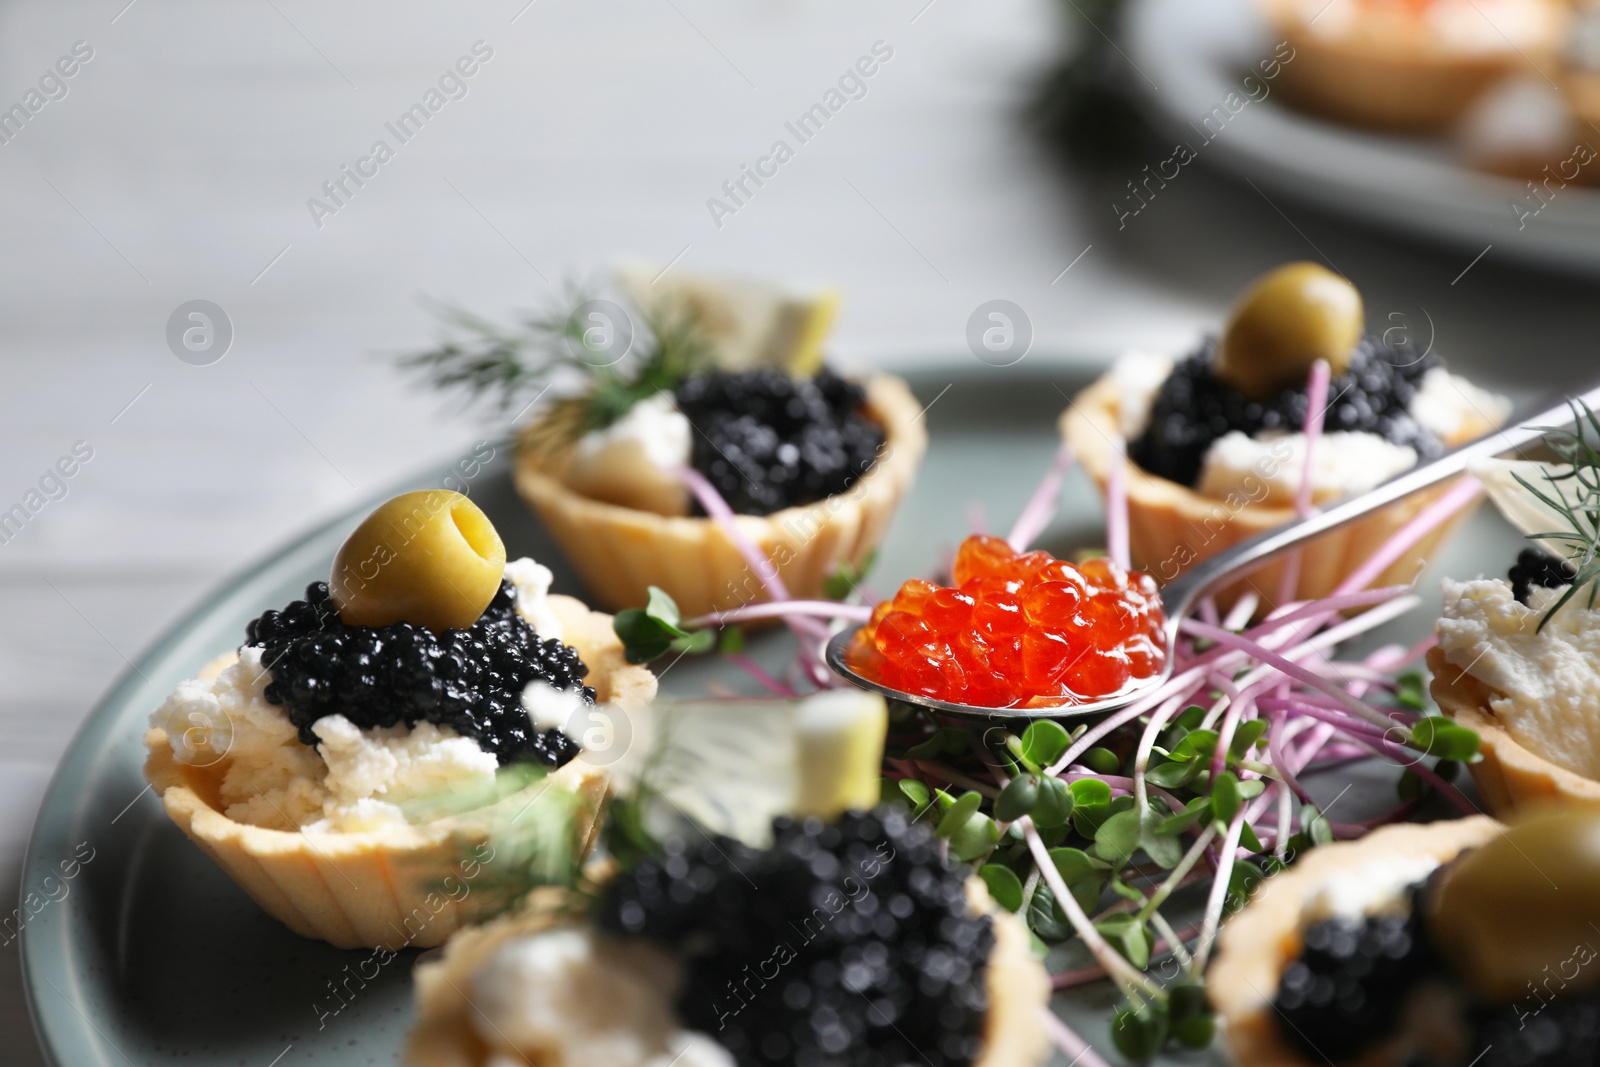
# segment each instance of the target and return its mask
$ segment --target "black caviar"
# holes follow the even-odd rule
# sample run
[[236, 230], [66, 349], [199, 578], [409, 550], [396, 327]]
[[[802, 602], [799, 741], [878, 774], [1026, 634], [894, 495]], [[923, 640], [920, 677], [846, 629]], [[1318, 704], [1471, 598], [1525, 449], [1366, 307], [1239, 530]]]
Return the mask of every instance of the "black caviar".
[[1275, 1004], [1294, 1042], [1307, 1052], [1337, 1062], [1355, 1057], [1375, 1036], [1393, 1029], [1410, 991], [1437, 970], [1440, 964], [1421, 925], [1420, 908], [1415, 906], [1406, 914], [1371, 917], [1363, 921], [1329, 920], [1306, 929], [1301, 956], [1289, 964], [1281, 978]]
[[830, 1067], [948, 1067], [970, 1064], [979, 1056], [988, 1005], [984, 974], [994, 938], [990, 918], [970, 913], [965, 895], [966, 873], [943, 859], [934, 834], [893, 808], [845, 816], [837, 824], [776, 819], [774, 847], [760, 852], [725, 838], [674, 842], [611, 882], [599, 910], [599, 925], [614, 934], [642, 937], [685, 957], [686, 974], [676, 1007], [684, 1026], [711, 1034], [744, 1067], [759, 1065], [823, 1065]]
[[1371, 916], [1361, 921], [1331, 920], [1313, 925], [1304, 932], [1302, 954], [1285, 968], [1274, 1002], [1281, 1036], [1310, 1062], [1340, 1065], [1357, 1061], [1365, 1052], [1395, 1036], [1407, 1017], [1427, 1019], [1433, 1032], [1456, 1030], [1455, 1048], [1439, 1047], [1427, 1067], [1559, 1067], [1600, 1063], [1600, 994], [1593, 989], [1566, 995], [1534, 990], [1516, 1003], [1487, 1005], [1474, 1000], [1437, 949], [1427, 928], [1424, 883], [1411, 888], [1408, 914]]
[[[1129, 456], [1151, 474], [1191, 487], [1196, 486], [1205, 454], [1214, 441], [1235, 429], [1251, 437], [1263, 431], [1298, 432], [1304, 425], [1309, 395], [1306, 385], [1284, 390], [1267, 403], [1255, 401], [1215, 378], [1211, 372], [1217, 341], [1208, 337], [1198, 351], [1179, 361], [1155, 398], [1148, 428], [1129, 445]], [[1408, 412], [1423, 375], [1440, 361], [1430, 353], [1419, 353], [1406, 341], [1391, 342], [1369, 333], [1357, 344], [1345, 373], [1331, 379], [1324, 431], [1365, 431], [1416, 450], [1421, 463], [1435, 458], [1445, 450], [1441, 440], [1414, 420]]]
[[1536, 548], [1522, 548], [1508, 575], [1516, 600], [1524, 605], [1528, 604], [1530, 593], [1534, 587], [1554, 588], [1571, 583], [1577, 574], [1572, 565]]
[[[501, 764], [530, 759], [553, 768], [571, 761], [579, 747], [558, 729], [536, 731], [520, 701], [525, 686], [538, 679], [564, 690], [580, 686], [587, 670], [574, 649], [556, 640], [542, 640], [516, 608], [514, 588], [506, 581], [472, 628], [438, 632], [405, 622], [379, 627], [348, 626], [340, 619], [325, 581], [308, 586], [305, 600], [293, 602], [281, 611], [267, 611], [247, 626], [247, 644], [263, 647], [262, 660], [273, 676], [263, 693], [268, 701], [285, 707], [304, 744], [318, 744], [311, 725], [326, 715], [343, 714], [360, 728], [413, 726], [422, 720], [453, 728], [496, 756]], [[594, 703], [594, 689], [582, 687], [583, 700]]]
[[675, 389], [675, 404], [695, 428], [691, 461], [737, 513], [763, 515], [842, 493], [870, 470], [884, 441], [883, 430], [862, 412], [865, 396], [863, 388], [824, 367], [813, 379], [796, 379], [779, 370], [715, 371], [690, 377]]

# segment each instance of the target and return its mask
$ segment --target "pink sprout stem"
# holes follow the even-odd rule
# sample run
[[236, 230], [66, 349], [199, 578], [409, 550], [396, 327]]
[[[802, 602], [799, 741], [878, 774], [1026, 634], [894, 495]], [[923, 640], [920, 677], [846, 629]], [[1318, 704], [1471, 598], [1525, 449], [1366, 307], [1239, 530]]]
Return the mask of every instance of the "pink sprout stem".
[[747, 672], [754, 679], [775, 696], [783, 698], [792, 698], [799, 695], [795, 690], [778, 680], [758, 665], [741, 654], [733, 653], [725, 653], [727, 659]]
[[1129, 522], [1127, 493], [1128, 467], [1125, 441], [1119, 437], [1113, 443], [1111, 463], [1107, 481], [1107, 549], [1112, 561], [1124, 568], [1129, 567]]
[[1033, 541], [1044, 532], [1057, 509], [1062, 481], [1075, 458], [1070, 446], [1064, 440], [1058, 448], [1050, 469], [1038, 486], [1021, 512], [1006, 539], [1015, 552], [1024, 552]]
[[[1326, 361], [1319, 359], [1312, 364], [1308, 386], [1308, 406], [1303, 428], [1305, 451], [1300, 482], [1296, 499], [1296, 510], [1302, 518], [1313, 515], [1314, 465], [1316, 448], [1323, 431], [1330, 379], [1330, 367]], [[1280, 604], [1294, 599], [1298, 588], [1301, 569], [1302, 551], [1296, 550], [1285, 560], [1278, 600]]]
[[744, 621], [771, 618], [786, 618], [792, 615], [865, 622], [870, 621], [873, 609], [865, 605], [848, 604], [830, 600], [785, 600], [744, 606], [719, 612], [713, 612], [687, 620], [683, 625], [688, 628], [718, 627]]
[[1462, 475], [1449, 489], [1410, 520], [1335, 589], [1334, 596], [1362, 589], [1374, 580], [1422, 538], [1474, 500], [1481, 491], [1481, 484], [1470, 475]]
[[1075, 1067], [1108, 1067], [1107, 1062], [1095, 1052], [1090, 1044], [1081, 1037], [1047, 1007], [1040, 1006], [1046, 1029], [1057, 1046]]

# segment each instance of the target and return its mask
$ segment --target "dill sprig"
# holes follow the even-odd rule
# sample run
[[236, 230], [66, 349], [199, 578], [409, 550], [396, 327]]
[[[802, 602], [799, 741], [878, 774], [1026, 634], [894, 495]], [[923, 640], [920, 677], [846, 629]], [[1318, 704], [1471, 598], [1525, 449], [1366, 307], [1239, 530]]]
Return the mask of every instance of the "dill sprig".
[[576, 394], [551, 402], [564, 410], [561, 423], [569, 436], [607, 427], [622, 417], [634, 404], [658, 392], [675, 388], [685, 377], [709, 364], [711, 351], [698, 317], [684, 305], [664, 301], [650, 308], [629, 310], [630, 322], [642, 321], [643, 331], [635, 335], [631, 352], [613, 363], [589, 349], [581, 310], [591, 301], [578, 289], [570, 287], [565, 299], [557, 305], [523, 318], [517, 326], [508, 329], [463, 309], [445, 306], [440, 313], [448, 338], [434, 348], [400, 357], [400, 367], [415, 373], [436, 390], [463, 395], [468, 406], [487, 405], [501, 416], [525, 411], [556, 383], [562, 370], [587, 382]]
[[1564, 519], [1569, 529], [1531, 533], [1527, 537], [1561, 546], [1576, 575], [1564, 593], [1550, 606], [1538, 624], [1539, 631], [1581, 589], [1588, 586], [1587, 607], [1594, 608], [1600, 572], [1600, 447], [1600, 418], [1581, 399], [1568, 402], [1574, 417], [1572, 427], [1543, 427], [1546, 444], [1569, 468], [1559, 472], [1546, 472], [1545, 479], [1550, 491], [1541, 490], [1519, 475], [1513, 475], [1520, 485]]

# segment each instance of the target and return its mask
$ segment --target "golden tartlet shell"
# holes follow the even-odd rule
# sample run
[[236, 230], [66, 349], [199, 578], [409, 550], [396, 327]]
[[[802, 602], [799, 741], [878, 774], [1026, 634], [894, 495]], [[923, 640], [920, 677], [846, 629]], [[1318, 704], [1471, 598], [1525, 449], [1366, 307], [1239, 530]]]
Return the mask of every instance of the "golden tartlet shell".
[[1489, 812], [1503, 818], [1525, 808], [1560, 802], [1600, 806], [1600, 782], [1561, 767], [1518, 742], [1494, 715], [1489, 701], [1503, 695], [1449, 662], [1440, 648], [1430, 649], [1426, 661], [1432, 675], [1430, 692], [1443, 713], [1480, 735], [1480, 760], [1468, 767]]
[[1292, 58], [1283, 62], [1275, 87], [1301, 109], [1356, 126], [1393, 131], [1435, 130], [1457, 121], [1493, 84], [1531, 61], [1547, 66], [1559, 46], [1566, 19], [1559, 5], [1549, 2], [1527, 4], [1532, 17], [1542, 18], [1541, 42], [1518, 49], [1509, 43], [1491, 50], [1473, 51], [1454, 46], [1426, 29], [1420, 17], [1399, 6], [1368, 8], [1365, 17], [1370, 24], [1345, 37], [1321, 33], [1305, 19], [1300, 0], [1259, 0], [1261, 9], [1282, 41], [1292, 49]]
[[1402, 857], [1430, 856], [1444, 862], [1500, 833], [1500, 824], [1483, 815], [1423, 825], [1396, 825], [1379, 828], [1360, 840], [1316, 847], [1290, 869], [1269, 878], [1260, 885], [1247, 906], [1224, 925], [1206, 982], [1207, 995], [1217, 1015], [1220, 1030], [1237, 1063], [1258, 1067], [1312, 1067], [1312, 1063], [1281, 1037], [1280, 1023], [1272, 1002], [1284, 969], [1301, 953], [1301, 920], [1309, 901], [1327, 878], [1337, 872], [1387, 856]]
[[[413, 972], [417, 1021], [408, 1042], [404, 1060], [411, 1067], [486, 1067], [491, 1053], [471, 1023], [475, 1009], [468, 998], [472, 977], [507, 941], [544, 932], [570, 921], [569, 899], [559, 890], [535, 890], [522, 910], [460, 933], [445, 947], [443, 957], [420, 965]], [[1015, 917], [996, 908], [981, 883], [973, 879], [968, 882], [968, 896], [974, 911], [987, 911], [994, 918], [994, 943], [985, 976], [990, 1005], [984, 1026], [984, 1051], [973, 1067], [1034, 1067], [1044, 1061], [1051, 1044], [1040, 1013], [1046, 1011], [1052, 987], [1047, 973], [1031, 952], [1028, 934]]]
[[[1132, 564], [1166, 584], [1194, 563], [1299, 517], [1294, 507], [1248, 503], [1237, 506], [1151, 474], [1127, 462], [1128, 535]], [[1340, 582], [1388, 542], [1398, 530], [1456, 483], [1452, 481], [1419, 493], [1310, 542], [1302, 551], [1296, 598], [1309, 601], [1330, 595]], [[1112, 460], [1112, 441], [1118, 436], [1120, 397], [1116, 382], [1107, 373], [1081, 392], [1060, 418], [1060, 430], [1080, 461], [1104, 492]], [[1425, 562], [1474, 509], [1463, 508], [1424, 536], [1371, 583], [1377, 587], [1411, 582]], [[1274, 604], [1286, 562], [1272, 562], [1217, 592], [1217, 601], [1225, 607], [1252, 588], [1266, 605]], [[1482, 419], [1446, 444], [1458, 445], [1496, 427]]]
[[[156, 727], [147, 731], [145, 775], [173, 822], [267, 912], [298, 934], [345, 948], [431, 947], [442, 943], [457, 928], [481, 919], [494, 894], [474, 892], [469, 880], [465, 892], [439, 889], [446, 876], [464, 877], [456, 868], [486, 837], [484, 826], [501, 811], [514, 814], [552, 781], [572, 790], [579, 796], [579, 842], [585, 853], [592, 843], [608, 784], [604, 770], [579, 759], [487, 808], [429, 822], [358, 833], [307, 834], [240, 823], [225, 816], [218, 794], [228, 759], [200, 768], [175, 761], [166, 732]], [[656, 677], [645, 668], [628, 664], [607, 615], [591, 611], [574, 598], [555, 596], [548, 602], [563, 625], [565, 641], [577, 649], [589, 671], [585, 681], [596, 688], [598, 699], [637, 714], [647, 709], [656, 692]], [[200, 677], [212, 679], [234, 660], [233, 653], [210, 663]]]
[[[706, 518], [667, 516], [605, 503], [577, 494], [561, 481], [568, 448], [554, 445], [536, 424], [520, 437], [515, 469], [516, 487], [548, 529], [598, 604], [613, 610], [645, 604], [651, 584], [666, 590], [689, 617], [767, 600], [763, 584], [716, 522]], [[737, 516], [744, 535], [771, 559], [790, 593], [802, 599], [821, 595], [826, 578], [843, 562], [859, 563], [881, 540], [904, 494], [909, 490], [927, 443], [921, 406], [901, 379], [877, 374], [865, 380], [866, 414], [884, 429], [885, 442], [872, 469], [847, 491], [810, 505], [785, 509], [768, 516]]]

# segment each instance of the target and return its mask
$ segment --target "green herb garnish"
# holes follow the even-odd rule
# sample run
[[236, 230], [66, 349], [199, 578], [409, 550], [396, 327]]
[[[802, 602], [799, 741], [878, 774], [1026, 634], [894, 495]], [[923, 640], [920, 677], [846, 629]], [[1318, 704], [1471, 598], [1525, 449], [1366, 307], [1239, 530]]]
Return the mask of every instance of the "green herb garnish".
[[1588, 608], [1595, 607], [1597, 588], [1596, 578], [1600, 576], [1600, 452], [1590, 434], [1600, 441], [1600, 419], [1581, 399], [1568, 402], [1574, 416], [1573, 427], [1543, 427], [1546, 444], [1570, 469], [1562, 473], [1545, 473], [1549, 493], [1536, 487], [1520, 475], [1513, 475], [1520, 485], [1565, 520], [1570, 529], [1532, 533], [1527, 537], [1563, 546], [1565, 558], [1576, 574], [1567, 589], [1547, 610], [1537, 626], [1539, 631], [1581, 588], [1588, 586]]
[[[439, 347], [401, 357], [400, 365], [441, 391], [462, 394], [468, 405], [489, 405], [500, 415], [521, 415], [566, 375], [587, 383], [575, 393], [552, 403], [555, 428], [567, 439], [614, 424], [637, 402], [675, 386], [710, 363], [710, 350], [697, 316], [679, 304], [664, 302], [648, 309], [622, 309], [629, 317], [628, 327], [637, 322], [630, 351], [615, 357], [594, 340], [583, 310], [594, 302], [572, 288], [563, 303], [525, 318], [510, 330], [462, 309], [447, 307], [440, 312], [448, 337]], [[614, 333], [607, 343], [617, 344]]]

